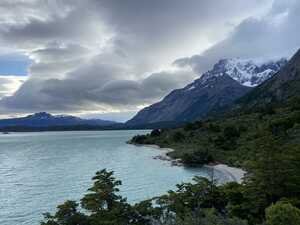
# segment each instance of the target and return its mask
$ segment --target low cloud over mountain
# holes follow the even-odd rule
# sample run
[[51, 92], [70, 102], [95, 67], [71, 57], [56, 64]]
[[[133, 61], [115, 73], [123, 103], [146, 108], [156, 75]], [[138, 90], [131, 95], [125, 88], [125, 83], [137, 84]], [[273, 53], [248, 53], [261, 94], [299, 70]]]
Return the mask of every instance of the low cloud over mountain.
[[[33, 61], [29, 68], [26, 80], [12, 96], [4, 97], [0, 101], [0, 111], [2, 115], [38, 111], [85, 113], [92, 112], [116, 112], [133, 111], [159, 100], [172, 90], [183, 87], [209, 68], [221, 58], [266, 58], [290, 56], [300, 44], [299, 33], [299, 2], [291, 0], [286, 1], [280, 0], [247, 1], [235, 0], [228, 5], [228, 1], [213, 1], [205, 2], [196, 0], [182, 1], [178, 0], [156, 1], [99, 1], [59, 0], [53, 1], [31, 0], [26, 1], [14, 0], [3, 0], [0, 5], [1, 18], [0, 43], [0, 54], [24, 55]], [[5, 82], [0, 80], [0, 86]]]

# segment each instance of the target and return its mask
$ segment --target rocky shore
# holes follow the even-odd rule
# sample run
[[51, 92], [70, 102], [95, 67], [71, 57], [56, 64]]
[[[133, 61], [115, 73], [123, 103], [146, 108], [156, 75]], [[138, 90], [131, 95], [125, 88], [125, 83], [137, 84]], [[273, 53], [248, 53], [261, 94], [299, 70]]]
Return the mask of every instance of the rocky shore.
[[[205, 165], [205, 167], [210, 168], [212, 168], [219, 171], [224, 174], [227, 178], [228, 182], [233, 182], [242, 183], [244, 177], [246, 173], [247, 172], [239, 168], [231, 167], [225, 164], [215, 163], [217, 164], [211, 165]], [[172, 166], [184, 166], [180, 159], [174, 159], [166, 154], [174, 150], [170, 148], [162, 148], [157, 145], [140, 145], [143, 146], [148, 147], [155, 148], [161, 151], [161, 154], [153, 157], [153, 159], [161, 160], [170, 162]]]

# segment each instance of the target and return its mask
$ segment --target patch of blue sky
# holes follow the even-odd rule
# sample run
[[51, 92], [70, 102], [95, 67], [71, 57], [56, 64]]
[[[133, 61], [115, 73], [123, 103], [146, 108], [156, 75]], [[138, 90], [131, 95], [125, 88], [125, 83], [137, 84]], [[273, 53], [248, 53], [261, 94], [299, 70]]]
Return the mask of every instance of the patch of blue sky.
[[0, 55], [0, 75], [9, 75], [24, 76], [28, 75], [28, 68], [32, 62], [32, 61], [28, 56], [20, 54], [7, 54], [5, 55]]

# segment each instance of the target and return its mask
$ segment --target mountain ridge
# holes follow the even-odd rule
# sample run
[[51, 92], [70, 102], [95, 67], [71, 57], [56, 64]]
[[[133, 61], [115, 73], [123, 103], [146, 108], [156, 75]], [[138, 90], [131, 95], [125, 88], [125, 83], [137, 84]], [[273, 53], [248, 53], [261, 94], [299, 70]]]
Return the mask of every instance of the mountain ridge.
[[117, 122], [97, 119], [83, 119], [78, 117], [67, 115], [53, 115], [49, 113], [45, 112], [40, 112], [34, 114], [28, 115], [24, 117], [5, 119], [1, 119], [0, 122], [0, 128], [7, 127], [16, 126], [39, 127], [63, 126], [89, 125], [94, 126], [106, 126], [118, 124]]
[[282, 69], [268, 80], [257, 87], [241, 98], [237, 100], [235, 107], [249, 109], [249, 108], [262, 106], [266, 104], [280, 102], [284, 101], [289, 98], [299, 96], [300, 92], [299, 85], [300, 87], [300, 48]]
[[230, 59], [222, 59], [215, 64], [212, 69], [203, 74], [201, 77], [181, 89], [174, 90], [161, 101], [145, 108], [140, 111], [140, 112], [125, 124], [132, 125], [151, 123], [155, 123], [165, 121], [191, 121], [205, 116], [211, 111], [217, 111], [219, 109], [231, 104], [236, 100], [244, 95], [251, 90], [251, 88], [260, 84], [271, 77], [287, 62], [284, 58], [277, 61], [270, 61], [265, 63], [255, 64], [253, 60]]

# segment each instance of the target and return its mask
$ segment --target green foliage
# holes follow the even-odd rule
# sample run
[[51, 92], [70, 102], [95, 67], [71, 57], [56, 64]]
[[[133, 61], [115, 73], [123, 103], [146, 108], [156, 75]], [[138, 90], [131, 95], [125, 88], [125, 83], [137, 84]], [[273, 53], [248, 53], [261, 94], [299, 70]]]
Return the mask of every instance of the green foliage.
[[160, 224], [165, 225], [247, 225], [247, 222], [237, 218], [229, 218], [217, 212], [216, 210], [212, 209], [205, 209], [198, 212], [198, 211], [193, 213], [189, 213], [184, 216], [184, 218], [179, 218], [175, 216], [170, 215], [164, 219], [164, 221]]
[[[164, 147], [174, 148], [174, 152], [170, 153], [171, 157], [183, 159], [184, 162], [194, 161], [198, 154], [192, 155], [204, 147], [209, 149], [209, 153], [215, 161], [225, 163], [233, 166], [246, 167], [247, 162], [255, 160], [258, 150], [256, 147], [260, 141], [261, 133], [270, 133], [284, 140], [279, 144], [283, 147], [290, 144], [295, 145], [295, 142], [300, 143], [300, 132], [296, 125], [300, 123], [300, 109], [296, 108], [299, 102], [299, 97], [294, 97], [285, 103], [266, 105], [260, 109], [254, 108], [247, 113], [232, 113], [220, 118], [205, 120], [187, 124], [181, 128], [165, 129], [159, 136], [153, 137], [149, 135], [144, 136], [142, 142], [148, 144], [155, 144]], [[198, 160], [200, 166], [203, 160]], [[134, 139], [132, 142], [135, 143]]]
[[176, 131], [173, 135], [173, 141], [178, 142], [180, 142], [184, 140], [185, 138], [184, 132], [183, 134], [181, 131]]
[[150, 136], [152, 137], [156, 137], [160, 136], [161, 132], [159, 129], [155, 129], [151, 131]]
[[202, 121], [197, 121], [193, 123], [189, 122], [184, 125], [184, 130], [187, 131], [191, 131], [196, 130], [202, 127], [203, 125]]
[[215, 132], [220, 132], [221, 130], [218, 124], [213, 124], [215, 123], [208, 122], [208, 127], [206, 128], [210, 131]]
[[285, 149], [281, 148], [281, 140], [268, 133], [261, 137], [261, 139], [256, 148], [259, 152], [257, 155], [255, 160], [248, 164], [247, 171], [248, 171], [245, 182], [247, 189], [247, 194], [250, 199], [252, 199], [258, 214], [262, 215], [264, 210], [269, 204], [274, 203], [283, 197], [290, 198], [294, 196], [299, 196], [300, 180], [299, 168], [300, 164], [300, 157], [299, 153], [300, 149], [298, 147], [294, 149], [293, 147], [285, 146]]
[[119, 203], [124, 201], [121, 196], [115, 194], [120, 190], [116, 187], [122, 184], [120, 180], [116, 180], [113, 176], [113, 172], [109, 172], [104, 169], [95, 173], [97, 174], [92, 179], [95, 181], [93, 187], [87, 190], [91, 193], [86, 194], [82, 200], [81, 201], [82, 208], [83, 208], [94, 213], [95, 213], [107, 210], [107, 211], [111, 210], [114, 206], [119, 204]]
[[78, 211], [78, 205], [76, 202], [72, 201], [67, 201], [63, 204], [58, 206], [57, 209], [58, 209], [54, 216], [48, 213], [44, 214], [44, 219], [45, 217], [46, 222], [41, 222], [41, 225], [78, 225], [76, 224], [84, 225], [88, 225], [90, 224], [87, 217], [83, 214], [79, 212]]
[[[93, 186], [89, 189], [87, 194], [81, 199], [81, 205], [85, 213], [79, 212], [77, 203], [73, 201], [67, 201], [63, 204], [57, 207], [57, 212], [53, 215], [46, 213], [44, 221], [40, 225], [153, 225], [155, 224], [162, 225], [257, 225], [263, 223], [265, 213], [267, 225], [294, 225], [299, 224], [300, 216], [300, 210], [289, 203], [290, 202], [300, 203], [300, 199], [296, 200], [295, 196], [300, 196], [295, 193], [284, 193], [278, 192], [279, 184], [275, 183], [273, 178], [265, 181], [260, 180], [260, 173], [263, 168], [257, 167], [248, 174], [246, 184], [238, 184], [234, 182], [223, 185], [216, 185], [213, 174], [209, 180], [201, 177], [195, 177], [191, 183], [184, 183], [177, 185], [176, 191], [170, 191], [165, 195], [141, 202], [134, 205], [128, 204], [126, 200], [117, 194], [119, 190], [120, 181], [113, 177], [113, 172], [102, 170], [96, 173]], [[268, 200], [268, 195], [272, 201], [275, 195], [277, 199], [281, 198], [282, 200], [271, 206], [259, 213], [259, 202]], [[265, 151], [275, 146], [276, 140], [268, 141], [269, 145]], [[277, 188], [267, 187], [270, 181]], [[296, 183], [299, 182], [299, 175], [295, 175], [292, 179], [298, 178]], [[299, 166], [299, 160], [297, 159], [294, 166]], [[280, 195], [288, 196], [283, 199]], [[294, 190], [299, 190], [297, 185]], [[256, 185], [255, 190], [252, 185]], [[294, 198], [290, 198], [293, 194]]]
[[87, 214], [80, 213], [77, 209], [78, 205], [76, 202], [68, 201], [58, 207], [58, 211], [53, 215], [49, 214], [50, 213], [45, 214], [45, 222], [42, 222], [41, 225], [117, 225], [125, 225], [130, 224], [139, 225], [146, 224], [147, 220], [145, 218], [141, 218], [140, 214], [135, 211], [133, 207], [128, 204], [124, 198], [117, 194], [119, 185], [121, 185], [121, 181], [117, 180], [113, 176], [113, 172], [109, 172], [105, 170], [98, 171], [93, 179], [95, 181], [92, 187], [87, 191], [89, 191], [81, 200], [82, 209], [86, 210]]
[[295, 225], [300, 224], [300, 210], [297, 208], [288, 203], [285, 203], [279, 202], [273, 205], [272, 205], [266, 209], [266, 224], [269, 225]]
[[216, 186], [213, 175], [210, 180], [197, 177], [190, 183], [184, 183], [177, 185], [177, 189], [162, 196], [132, 205], [128, 204], [125, 198], [118, 194], [121, 181], [115, 179], [112, 172], [104, 170], [97, 172], [93, 184], [81, 201], [81, 207], [85, 213], [81, 213], [76, 202], [68, 201], [58, 207], [55, 215], [45, 214], [45, 221], [42, 225], [167, 225], [245, 225], [243, 224], [258, 225], [265, 223], [269, 225], [299, 225], [300, 188], [300, 117], [299, 98], [295, 97], [284, 104], [273, 105], [258, 109], [252, 109], [247, 113], [242, 113], [213, 120], [199, 121], [187, 124], [183, 127], [169, 129], [153, 130], [150, 134], [134, 136], [129, 143], [144, 144], [156, 144], [163, 147], [169, 147], [175, 150], [168, 155], [175, 158], [180, 158], [186, 165], [202, 165], [214, 161], [226, 163], [230, 165], [243, 167], [247, 172], [243, 184], [231, 183]]
[[191, 166], [196, 165], [200, 165], [207, 164], [213, 161], [213, 157], [212, 156], [206, 148], [206, 150], [202, 150], [198, 149], [197, 151], [193, 151], [189, 153], [185, 153], [182, 157], [182, 162], [187, 165]]
[[300, 110], [300, 97], [296, 96], [294, 97], [290, 100], [288, 101], [290, 101], [291, 109], [296, 111], [299, 110]]
[[[247, 220], [250, 225], [262, 224], [265, 219], [266, 208], [279, 201], [293, 204], [296, 208], [300, 206], [300, 116], [299, 97], [293, 97], [285, 103], [274, 104], [252, 109], [245, 113], [234, 113], [220, 118], [186, 124], [183, 128], [168, 129], [157, 137], [146, 136], [145, 142], [175, 149], [170, 153], [171, 157], [182, 159], [182, 162], [188, 165], [202, 165], [214, 161], [244, 168], [248, 172], [242, 184], [231, 183], [214, 188], [214, 193], [220, 196], [212, 199], [209, 190], [204, 188], [207, 192], [208, 199], [195, 197], [194, 186], [184, 185], [177, 191], [169, 193], [169, 197], [163, 196], [165, 208], [177, 215], [175, 221], [173, 216], [167, 216], [170, 224], [175, 224], [181, 219], [181, 224], [188, 223], [193, 224], [197, 210], [196, 204], [200, 209], [209, 208], [215, 208], [217, 212], [232, 218], [237, 217], [243, 220]], [[204, 192], [196, 188], [199, 194]], [[174, 138], [177, 134], [180, 138]], [[205, 187], [202, 182], [201, 188]]]
[[260, 107], [257, 111], [261, 113], [263, 115], [272, 115], [276, 113], [275, 108], [273, 105], [265, 105], [264, 107]]
[[146, 142], [147, 136], [145, 135], [137, 135], [135, 136], [134, 136], [130, 142], [137, 144], [144, 144], [145, 140]]
[[232, 139], [240, 137], [240, 133], [238, 129], [234, 126], [229, 126], [225, 127], [225, 128], [223, 132], [224, 137], [228, 139]]

